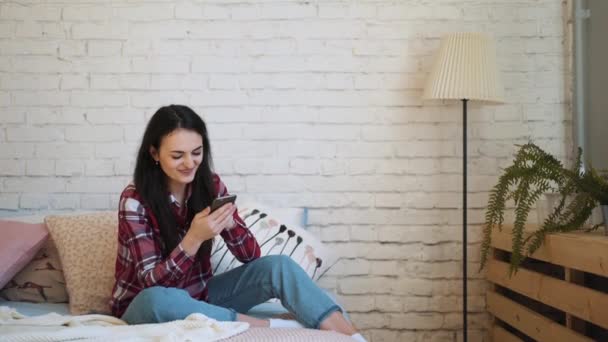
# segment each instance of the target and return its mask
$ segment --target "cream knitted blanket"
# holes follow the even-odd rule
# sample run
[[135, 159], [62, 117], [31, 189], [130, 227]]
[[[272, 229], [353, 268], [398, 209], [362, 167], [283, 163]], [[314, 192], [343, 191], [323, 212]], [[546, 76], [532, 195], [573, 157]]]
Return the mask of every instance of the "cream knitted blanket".
[[114, 317], [105, 315], [81, 315], [75, 316], [52, 313], [39, 316], [27, 317], [19, 313], [15, 309], [5, 306], [0, 306], [0, 342], [27, 342], [84, 341], [103, 341], [156, 342], [215, 341], [239, 334], [249, 328], [249, 324], [242, 322], [220, 322], [197, 313], [190, 315], [183, 320], [154, 324], [128, 325], [123, 321]]

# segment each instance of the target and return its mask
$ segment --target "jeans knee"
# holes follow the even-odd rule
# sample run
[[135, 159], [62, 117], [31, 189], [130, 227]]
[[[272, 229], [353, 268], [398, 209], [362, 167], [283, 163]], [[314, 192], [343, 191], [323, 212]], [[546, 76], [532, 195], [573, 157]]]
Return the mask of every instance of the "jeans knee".
[[170, 300], [175, 294], [172, 292], [177, 292], [182, 290], [171, 288], [167, 288], [159, 286], [155, 286], [142, 290], [134, 299], [134, 301], [137, 301], [137, 305], [146, 309], [153, 312], [158, 310], [158, 309], [166, 306]]
[[291, 268], [295, 266], [298, 266], [289, 256], [285, 255], [271, 255], [261, 258], [264, 259], [264, 263], [263, 267], [267, 269], [267, 271], [283, 271]]

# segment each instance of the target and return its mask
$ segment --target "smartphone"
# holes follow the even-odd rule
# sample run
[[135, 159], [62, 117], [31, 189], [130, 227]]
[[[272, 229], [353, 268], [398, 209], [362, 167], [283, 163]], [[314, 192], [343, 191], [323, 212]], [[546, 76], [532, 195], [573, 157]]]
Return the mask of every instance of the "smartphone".
[[218, 209], [224, 205], [228, 203], [234, 203], [236, 200], [237, 196], [235, 195], [228, 195], [223, 197], [219, 197], [213, 200], [210, 211], [213, 212]]

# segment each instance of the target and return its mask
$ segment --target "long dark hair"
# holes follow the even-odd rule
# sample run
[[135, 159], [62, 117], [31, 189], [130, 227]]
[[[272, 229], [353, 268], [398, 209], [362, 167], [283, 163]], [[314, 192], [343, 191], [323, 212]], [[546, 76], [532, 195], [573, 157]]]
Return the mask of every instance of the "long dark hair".
[[[171, 252], [180, 242], [177, 232], [177, 222], [171, 211], [170, 200], [168, 193], [167, 176], [151, 155], [149, 148], [153, 147], [158, 151], [163, 138], [178, 128], [194, 131], [201, 135], [203, 143], [203, 159], [197, 170], [192, 185], [192, 193], [187, 205], [188, 213], [186, 224], [189, 225], [194, 215], [211, 204], [215, 196], [213, 177], [211, 148], [205, 123], [193, 110], [186, 106], [180, 105], [172, 105], [159, 108], [148, 122], [137, 157], [134, 175], [135, 186], [142, 198], [144, 203], [157, 219], [157, 224], [160, 230], [162, 241], [162, 250], [164, 257], [168, 256]], [[210, 254], [212, 243], [212, 239], [204, 242], [198, 252], [199, 257], [205, 254]]]

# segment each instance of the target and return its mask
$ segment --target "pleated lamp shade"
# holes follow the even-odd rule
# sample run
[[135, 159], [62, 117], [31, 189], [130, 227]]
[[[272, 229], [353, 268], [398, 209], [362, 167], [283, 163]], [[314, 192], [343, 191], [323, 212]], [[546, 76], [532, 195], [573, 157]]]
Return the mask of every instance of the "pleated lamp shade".
[[494, 42], [490, 37], [480, 33], [453, 33], [443, 37], [441, 43], [439, 51], [428, 79], [423, 95], [424, 99], [460, 99], [477, 100], [498, 103], [504, 102], [504, 89], [498, 73], [496, 61], [496, 52]]

